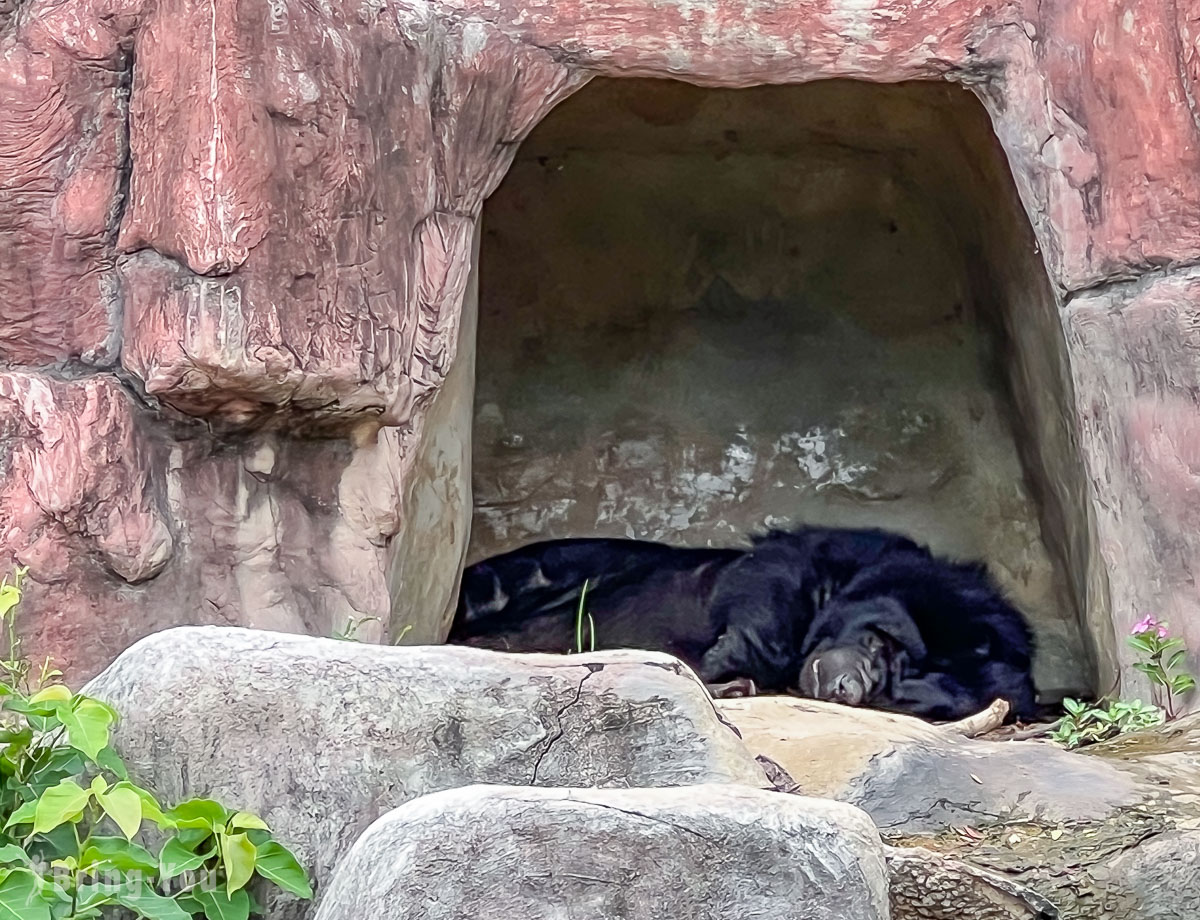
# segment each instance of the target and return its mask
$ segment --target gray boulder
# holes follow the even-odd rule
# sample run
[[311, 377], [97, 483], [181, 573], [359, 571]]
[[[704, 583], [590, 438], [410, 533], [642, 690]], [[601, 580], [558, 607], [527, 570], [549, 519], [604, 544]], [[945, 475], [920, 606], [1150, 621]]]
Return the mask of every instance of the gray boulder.
[[317, 920], [566, 920], [643, 920], [886, 920], [888, 916], [888, 887], [883, 848], [870, 818], [856, 808], [838, 803], [727, 785], [708, 785], [673, 789], [573, 790], [475, 786], [431, 795], [402, 806], [376, 821], [358, 840], [338, 868], [318, 907]]
[[936, 833], [955, 826], [1027, 820], [1050, 824], [1103, 820], [1146, 799], [1147, 786], [1109, 762], [1067, 751], [1048, 742], [997, 742], [972, 739], [907, 716], [786, 697], [759, 697], [716, 701], [724, 717], [737, 726], [748, 748], [777, 762], [806, 794], [832, 798], [864, 808], [885, 835]]
[[[428, 793], [478, 783], [580, 787], [671, 786], [721, 782], [766, 786], [765, 774], [729, 726], [721, 721], [701, 682], [674, 658], [649, 652], [609, 652], [582, 656], [512, 655], [460, 647], [391, 647], [232, 628], [186, 627], [163, 631], [134, 644], [84, 690], [114, 705], [123, 717], [113, 739], [135, 779], [154, 789], [165, 802], [206, 795], [261, 815], [312, 872], [318, 887], [363, 829], [398, 805]], [[298, 905], [271, 916], [302, 916], [306, 908]]]
[[1200, 916], [1200, 831], [1189, 830], [1165, 833], [1153, 838], [1134, 849], [1126, 850], [1110, 861], [1107, 876], [1113, 884], [1128, 892], [1129, 916], [1135, 916], [1141, 920], [1194, 920]]

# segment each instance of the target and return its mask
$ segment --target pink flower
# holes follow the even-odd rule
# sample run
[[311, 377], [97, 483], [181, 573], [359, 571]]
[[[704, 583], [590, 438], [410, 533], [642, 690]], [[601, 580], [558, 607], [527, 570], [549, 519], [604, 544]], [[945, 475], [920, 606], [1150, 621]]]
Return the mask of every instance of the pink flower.
[[1158, 624], [1157, 620], [1148, 615], [1132, 627], [1131, 634], [1135, 636], [1158, 629], [1160, 636], [1164, 635], [1164, 628]]

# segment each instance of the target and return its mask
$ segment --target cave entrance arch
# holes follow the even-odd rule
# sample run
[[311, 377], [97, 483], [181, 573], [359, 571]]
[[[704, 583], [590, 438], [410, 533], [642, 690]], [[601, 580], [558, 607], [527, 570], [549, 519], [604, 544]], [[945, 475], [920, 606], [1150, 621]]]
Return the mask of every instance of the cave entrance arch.
[[1036, 681], [1047, 695], [1092, 689], [1095, 655], [1082, 612], [1088, 595], [1087, 504], [1072, 418], [1070, 384], [1054, 297], [1000, 146], [981, 103], [962, 87], [935, 83], [871, 84], [844, 80], [744, 89], [707, 89], [669, 80], [600, 78], [565, 100], [534, 129], [482, 213], [473, 448], [474, 513], [468, 562], [541, 538], [586, 535], [636, 536], [699, 544], [736, 544], [749, 530], [789, 522], [895, 527], [953, 556], [983, 558], [1031, 618], [1039, 641]]

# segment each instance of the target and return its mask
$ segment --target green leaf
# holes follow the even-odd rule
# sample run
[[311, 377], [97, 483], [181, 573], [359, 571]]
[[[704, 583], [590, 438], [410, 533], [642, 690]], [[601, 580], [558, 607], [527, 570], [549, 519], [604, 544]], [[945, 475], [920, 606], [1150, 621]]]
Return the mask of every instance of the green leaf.
[[40, 895], [43, 901], [50, 905], [52, 915], [56, 916], [68, 912], [73, 899], [60, 884], [53, 880], [38, 875], [35, 868], [35, 879], [38, 886]]
[[258, 846], [256, 869], [259, 874], [287, 892], [306, 899], [311, 898], [313, 893], [306, 873], [292, 852], [278, 842], [272, 840]]
[[129, 787], [124, 788], [120, 784], [105, 792], [95, 792], [95, 799], [103, 810], [118, 826], [127, 839], [131, 840], [139, 831], [142, 821], [142, 799]]
[[45, 792], [36, 803], [33, 832], [38, 833], [45, 833], [67, 822], [74, 822], [79, 819], [90, 798], [90, 793], [71, 780], [66, 779]]
[[190, 914], [182, 908], [174, 898], [162, 896], [147, 884], [125, 884], [117, 891], [116, 900], [123, 906], [135, 912], [138, 916], [152, 920], [191, 920]]
[[172, 837], [162, 848], [158, 862], [158, 870], [163, 880], [170, 880], [183, 873], [194, 870], [202, 866], [214, 853], [211, 849], [206, 853], [196, 854], [177, 837]]
[[177, 828], [176, 833], [176, 839], [191, 852], [194, 852], [203, 845], [210, 843], [215, 847], [214, 832], [204, 828]]
[[1134, 648], [1151, 655], [1155, 650], [1152, 642], [1145, 635], [1129, 636], [1129, 644]]
[[[114, 775], [120, 780], [128, 780], [128, 772], [120, 756], [110, 747], [105, 747], [94, 759], [96, 764]], [[148, 819], [150, 817], [144, 814]]]
[[203, 907], [205, 915], [209, 920], [247, 920], [249, 914], [250, 900], [245, 890], [237, 890], [232, 895], [222, 890], [200, 890], [192, 892], [192, 897]]
[[190, 915], [171, 897], [165, 897], [143, 882], [127, 880], [119, 884], [102, 883], [80, 885], [78, 903], [89, 909], [114, 903], [118, 903], [132, 911], [139, 917], [151, 920], [191, 920]]
[[94, 761], [109, 742], [109, 729], [115, 720], [112, 709], [99, 701], [86, 697], [78, 697], [72, 701], [71, 706], [64, 706], [59, 712], [59, 717], [66, 729], [69, 744]]
[[156, 873], [159, 869], [158, 863], [148, 850], [123, 838], [102, 836], [91, 838], [82, 855], [83, 864], [89, 866], [103, 861], [119, 871], [128, 872], [136, 871], [147, 873]]
[[5, 844], [0, 847], [0, 862], [6, 865], [10, 865], [14, 863], [29, 864], [30, 858], [23, 848], [15, 844]]
[[117, 787], [130, 789], [138, 796], [142, 804], [142, 819], [151, 821], [161, 828], [176, 828], [176, 822], [164, 814], [159, 803], [152, 793], [128, 781], [117, 783]]
[[51, 920], [50, 906], [43, 900], [38, 877], [30, 869], [14, 869], [0, 883], [0, 920]]
[[254, 874], [257, 854], [256, 847], [244, 833], [228, 835], [222, 833], [219, 837], [222, 860], [226, 875], [227, 891], [232, 894], [245, 886]]
[[1180, 649], [1172, 654], [1166, 665], [1166, 670], [1169, 671], [1173, 670], [1186, 656], [1186, 649]]
[[4, 825], [6, 830], [13, 828], [19, 824], [30, 824], [34, 823], [34, 817], [37, 812], [37, 800], [27, 802], [12, 813], [12, 817], [8, 819], [8, 823]]
[[75, 776], [83, 772], [86, 764], [86, 759], [82, 753], [72, 747], [62, 746], [54, 749], [34, 779], [40, 778], [41, 774], [57, 771], [66, 771], [69, 776]]
[[233, 829], [254, 830], [269, 830], [268, 824], [259, 817], [251, 813], [245, 812], [238, 812], [229, 820], [229, 827]]
[[196, 798], [180, 803], [167, 811], [166, 816], [174, 821], [179, 828], [206, 828], [214, 831], [222, 829], [231, 815], [225, 807], [210, 799]]
[[78, 887], [76, 897], [76, 911], [94, 911], [101, 907], [115, 903], [117, 886], [107, 883], [84, 883]]
[[36, 705], [31, 704], [29, 700], [18, 694], [13, 694], [4, 699], [0, 709], [17, 713], [23, 715], [53, 713], [55, 708], [58, 704], [54, 702], [48, 702]]
[[75, 832], [75, 826], [70, 823], [64, 823], [50, 832], [37, 836], [27, 844], [27, 850], [35, 861], [46, 861], [78, 855], [78, 842]]
[[70, 690], [65, 685], [57, 684], [41, 689], [28, 699], [30, 704], [36, 704], [48, 701], [66, 701], [70, 700], [72, 695]]
[[245, 891], [249, 898], [250, 912], [253, 915], [261, 915], [265, 913], [265, 909], [257, 899], [252, 889], [248, 887], [242, 890]]
[[26, 726], [16, 730], [0, 730], [0, 743], [11, 745], [23, 746], [33, 739], [33, 730]]
[[1174, 693], [1184, 693], [1192, 689], [1196, 686], [1196, 681], [1191, 675], [1185, 674], [1175, 675], [1171, 683], [1171, 688]]
[[1067, 712], [1073, 715], [1077, 715], [1083, 711], [1085, 707], [1084, 704], [1070, 697], [1065, 697], [1062, 702], [1064, 707]]
[[4, 617], [15, 607], [20, 603], [21, 597], [21, 589], [15, 585], [5, 583], [0, 586], [0, 620]]

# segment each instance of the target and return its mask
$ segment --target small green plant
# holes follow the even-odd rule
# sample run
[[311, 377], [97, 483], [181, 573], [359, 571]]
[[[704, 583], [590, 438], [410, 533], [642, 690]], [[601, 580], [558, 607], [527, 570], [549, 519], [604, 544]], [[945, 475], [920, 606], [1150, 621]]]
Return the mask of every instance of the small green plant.
[[586, 597], [590, 580], [585, 579], [582, 587], [576, 614], [575, 631], [575, 652], [580, 655], [584, 650], [583, 624], [586, 617], [589, 646], [589, 651], [595, 651], [595, 644], [596, 640], [594, 622], [590, 612], [585, 613], [586, 605]]
[[1063, 702], [1066, 713], [1049, 738], [1071, 749], [1103, 741], [1123, 733], [1154, 726], [1165, 722], [1165, 713], [1159, 707], [1137, 700], [1112, 702], [1106, 705], [1091, 705], [1066, 697]]
[[[47, 662], [37, 669], [23, 657], [15, 622], [25, 570], [20, 569], [11, 584], [7, 576], [0, 585], [0, 617], [6, 621], [0, 675], [0, 914], [4, 920], [83, 920], [130, 915], [151, 920], [243, 920], [260, 910], [246, 887], [258, 876], [303, 899], [313, 896], [307, 875], [291, 852], [273, 838], [265, 822], [248, 812], [235, 812], [210, 799], [196, 798], [165, 809], [150, 791], [130, 781], [124, 764], [108, 742], [118, 714], [104, 702], [70, 691]], [[156, 853], [149, 849], [148, 836], [157, 840]]]
[[1144, 657], [1132, 666], [1149, 677], [1153, 685], [1156, 705], [1137, 700], [1102, 702], [1092, 705], [1066, 697], [1063, 702], [1066, 714], [1049, 737], [1072, 748], [1109, 739], [1123, 733], [1151, 727], [1176, 717], [1178, 698], [1195, 688], [1196, 680], [1181, 667], [1187, 655], [1183, 639], [1170, 636], [1168, 624], [1147, 615], [1132, 628], [1128, 641], [1132, 648]]
[[1134, 626], [1128, 641], [1133, 648], [1146, 656], [1145, 660], [1134, 663], [1136, 669], [1147, 675], [1154, 686], [1155, 699], [1165, 711], [1168, 719], [1175, 719], [1178, 698], [1194, 689], [1196, 685], [1196, 679], [1182, 668], [1187, 653], [1182, 639], [1170, 636], [1168, 624], [1146, 616]]
[[361, 641], [358, 636], [358, 630], [367, 623], [372, 622], [381, 622], [380, 617], [374, 616], [366, 616], [357, 618], [348, 616], [346, 624], [342, 629], [336, 631], [332, 634], [332, 638], [345, 641]]

